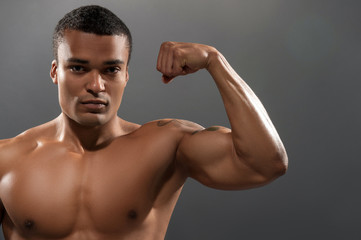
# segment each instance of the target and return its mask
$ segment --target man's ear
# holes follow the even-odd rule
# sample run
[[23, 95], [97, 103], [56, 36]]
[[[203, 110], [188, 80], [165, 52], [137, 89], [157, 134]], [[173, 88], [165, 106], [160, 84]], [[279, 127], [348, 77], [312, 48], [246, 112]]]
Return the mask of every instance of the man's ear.
[[57, 61], [55, 60], [53, 60], [51, 65], [50, 76], [51, 77], [54, 84], [58, 84], [57, 73]]
[[126, 74], [126, 84], [128, 82], [129, 78], [129, 74], [128, 69], [129, 69], [127, 65]]

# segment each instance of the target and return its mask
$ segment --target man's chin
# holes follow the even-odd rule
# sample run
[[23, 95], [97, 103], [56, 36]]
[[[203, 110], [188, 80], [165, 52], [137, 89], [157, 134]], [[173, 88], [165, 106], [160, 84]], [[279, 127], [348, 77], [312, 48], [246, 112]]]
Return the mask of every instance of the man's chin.
[[94, 127], [103, 125], [107, 123], [108, 121], [108, 119], [102, 114], [96, 114], [88, 113], [89, 116], [85, 116], [79, 117], [75, 120], [79, 125], [86, 127]]

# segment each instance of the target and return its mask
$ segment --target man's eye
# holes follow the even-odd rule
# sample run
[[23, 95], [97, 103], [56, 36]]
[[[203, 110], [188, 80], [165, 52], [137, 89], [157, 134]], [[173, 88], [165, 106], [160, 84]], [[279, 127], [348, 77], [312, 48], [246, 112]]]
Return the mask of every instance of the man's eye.
[[84, 67], [80, 66], [70, 66], [70, 70], [73, 72], [81, 72], [85, 70]]
[[106, 72], [109, 73], [114, 74], [119, 72], [120, 70], [120, 68], [118, 67], [110, 67], [106, 69]]

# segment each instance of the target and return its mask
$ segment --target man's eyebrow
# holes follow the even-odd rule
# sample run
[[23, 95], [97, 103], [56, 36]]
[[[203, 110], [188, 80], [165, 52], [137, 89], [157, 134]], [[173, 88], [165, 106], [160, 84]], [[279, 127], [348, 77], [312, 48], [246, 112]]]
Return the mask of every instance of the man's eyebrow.
[[[83, 64], [89, 64], [89, 61], [87, 60], [85, 60], [77, 58], [70, 58], [66, 60], [68, 61], [67, 62]], [[114, 59], [116, 60], [112, 60], [104, 61], [103, 64], [106, 65], [119, 65], [117, 64], [121, 65], [125, 62], [119, 59]]]
[[84, 64], [89, 64], [89, 61], [76, 58], [71, 58], [67, 59], [67, 62], [75, 63]]
[[104, 65], [119, 65], [117, 64], [121, 65], [124, 64], [124, 61], [123, 61], [119, 59], [114, 59], [116, 60], [111, 60], [103, 62]]

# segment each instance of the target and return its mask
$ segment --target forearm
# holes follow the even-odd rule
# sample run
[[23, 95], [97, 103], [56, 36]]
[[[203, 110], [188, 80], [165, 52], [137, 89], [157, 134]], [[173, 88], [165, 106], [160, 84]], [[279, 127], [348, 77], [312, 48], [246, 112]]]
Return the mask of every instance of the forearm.
[[234, 148], [238, 156], [245, 161], [251, 168], [265, 176], [272, 177], [283, 173], [287, 165], [287, 156], [281, 140], [264, 107], [258, 98], [251, 89], [232, 68], [221, 54], [217, 50], [210, 52], [207, 69], [212, 76], [221, 94], [228, 117], [231, 125]]

